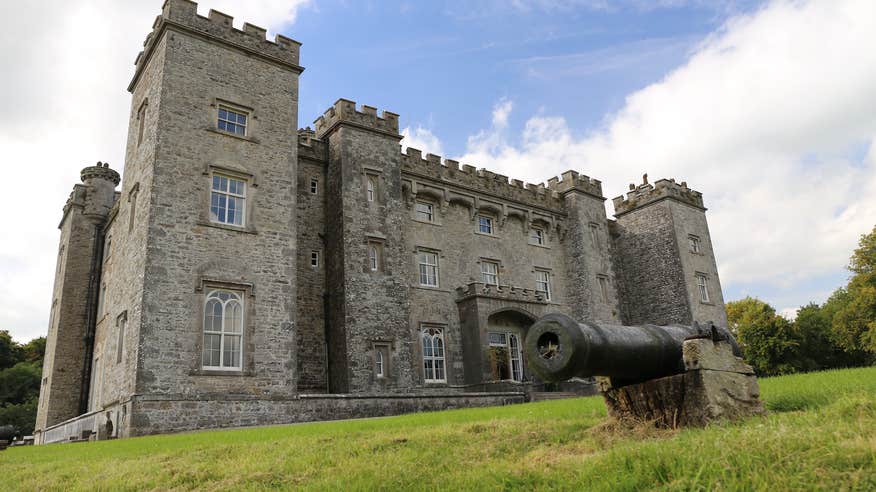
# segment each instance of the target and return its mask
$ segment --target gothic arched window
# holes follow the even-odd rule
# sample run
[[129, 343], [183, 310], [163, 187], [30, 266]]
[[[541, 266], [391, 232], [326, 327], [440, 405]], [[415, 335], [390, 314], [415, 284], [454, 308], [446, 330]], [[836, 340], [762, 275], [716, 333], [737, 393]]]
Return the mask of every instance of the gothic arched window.
[[212, 290], [207, 294], [204, 311], [204, 339], [202, 365], [206, 369], [238, 370], [242, 368], [242, 341], [244, 321], [244, 306], [241, 294], [237, 292], [225, 290]]
[[433, 327], [429, 327], [423, 329], [422, 336], [422, 342], [424, 369], [424, 380], [427, 382], [446, 382], [445, 367], [445, 355], [443, 334], [441, 329]]

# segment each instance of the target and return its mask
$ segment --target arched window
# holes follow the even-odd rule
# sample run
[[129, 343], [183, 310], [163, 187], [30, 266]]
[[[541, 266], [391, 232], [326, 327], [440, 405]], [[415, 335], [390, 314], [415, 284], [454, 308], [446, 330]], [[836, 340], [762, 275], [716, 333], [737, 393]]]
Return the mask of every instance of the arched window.
[[238, 370], [242, 368], [242, 340], [244, 320], [244, 308], [242, 296], [236, 292], [224, 290], [212, 290], [207, 294], [204, 313], [204, 330], [203, 365], [204, 369], [215, 369]]
[[369, 247], [369, 258], [370, 270], [374, 272], [378, 271], [379, 267], [379, 263], [378, 250], [376, 244], [371, 244]]
[[375, 199], [375, 179], [369, 175], [367, 178], [367, 201], [372, 203]]
[[383, 354], [381, 350], [377, 349], [375, 356], [375, 371], [377, 377], [384, 377], [384, 365]]
[[424, 368], [424, 378], [426, 382], [446, 382], [445, 367], [445, 356], [443, 334], [440, 329], [434, 327], [424, 328], [422, 335], [422, 341]]

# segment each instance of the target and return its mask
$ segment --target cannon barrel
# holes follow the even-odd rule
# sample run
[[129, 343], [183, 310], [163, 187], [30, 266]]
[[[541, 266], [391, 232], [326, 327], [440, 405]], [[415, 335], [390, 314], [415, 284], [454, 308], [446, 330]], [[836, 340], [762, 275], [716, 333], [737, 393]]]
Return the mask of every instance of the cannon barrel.
[[731, 344], [736, 355], [741, 355], [738, 346], [728, 330], [708, 324], [703, 328], [695, 322], [692, 326], [680, 325], [659, 326], [650, 324], [630, 326], [585, 321], [580, 323], [563, 314], [556, 313], [544, 316], [531, 326], [524, 342], [524, 349], [529, 368], [544, 380], [549, 382], [562, 381], [574, 377], [604, 376], [612, 379], [613, 384], [630, 384], [685, 372], [682, 357], [682, 345], [685, 339], [709, 337], [726, 340]]

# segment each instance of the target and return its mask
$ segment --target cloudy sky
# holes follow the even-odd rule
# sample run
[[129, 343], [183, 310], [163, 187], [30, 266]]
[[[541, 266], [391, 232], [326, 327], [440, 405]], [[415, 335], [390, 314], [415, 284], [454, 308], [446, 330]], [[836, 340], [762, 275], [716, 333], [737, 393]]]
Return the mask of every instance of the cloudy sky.
[[[821, 302], [848, 278], [844, 267], [859, 237], [876, 224], [876, 3], [870, 0], [775, 1], [643, 0], [464, 0], [460, 1], [202, 0], [198, 9], [205, 16], [210, 7], [234, 15], [239, 28], [244, 20], [303, 42], [300, 126], [307, 126], [339, 96], [402, 114], [405, 144], [536, 183], [570, 168], [603, 180], [605, 195], [614, 198], [646, 172], [653, 178], [675, 177], [704, 193], [726, 300], [755, 295], [788, 312], [810, 301]], [[3, 213], [0, 251], [0, 326], [21, 342], [46, 333], [61, 210], [81, 168], [101, 159], [122, 168], [133, 61], [160, 8], [161, 0], [46, 0], [0, 3], [4, 27], [0, 32], [0, 116], [0, 135], [5, 183], [0, 198]]]

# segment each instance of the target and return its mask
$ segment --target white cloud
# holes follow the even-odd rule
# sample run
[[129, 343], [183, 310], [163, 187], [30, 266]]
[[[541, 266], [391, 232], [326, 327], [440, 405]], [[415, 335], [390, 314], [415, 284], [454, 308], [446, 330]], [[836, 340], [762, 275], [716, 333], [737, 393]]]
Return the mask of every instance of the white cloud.
[[[99, 160], [108, 161], [114, 169], [122, 170], [130, 97], [125, 90], [133, 71], [133, 61], [160, 10], [162, 1], [124, 2], [109, 0], [75, 1], [50, 0], [37, 2], [1, 2], [0, 16], [7, 21], [0, 31], [0, 65], [5, 69], [0, 81], [0, 104], [4, 116], [0, 121], [0, 140], [4, 161], [4, 189], [0, 196], [4, 234], [0, 244], [0, 268], [5, 280], [0, 285], [0, 329], [8, 329], [18, 341], [46, 334], [58, 238], [57, 226], [65, 199], [79, 179], [78, 170]], [[205, 16], [210, 8], [236, 14], [235, 26], [247, 21], [274, 31], [294, 20], [296, 12], [307, 0], [262, 0], [242, 2], [201, 0], [198, 11]]]
[[624, 192], [627, 183], [647, 171], [652, 178], [671, 177], [684, 179], [705, 195], [723, 285], [764, 282], [790, 289], [800, 281], [841, 271], [860, 234], [871, 229], [876, 221], [876, 112], [876, 49], [876, 1], [848, 1], [776, 2], [750, 15], [734, 18], [695, 49], [687, 62], [660, 81], [629, 96], [622, 111], [607, 118], [603, 127], [585, 137], [574, 136], [564, 118], [541, 115], [529, 118], [521, 135], [511, 141], [505, 133], [507, 120], [470, 138], [466, 154], [459, 160], [537, 182], [570, 167], [603, 180], [605, 194], [610, 198]]
[[401, 133], [403, 137], [400, 143], [403, 149], [403, 151], [409, 147], [420, 150], [425, 154], [430, 153], [441, 156], [443, 155], [442, 145], [439, 139], [429, 130], [418, 125], [417, 127], [412, 130], [411, 127], [404, 128]]
[[791, 321], [795, 320], [798, 314], [800, 308], [795, 308], [791, 307], [789, 308], [784, 308], [779, 310], [778, 314]]

